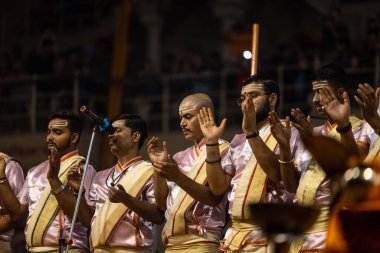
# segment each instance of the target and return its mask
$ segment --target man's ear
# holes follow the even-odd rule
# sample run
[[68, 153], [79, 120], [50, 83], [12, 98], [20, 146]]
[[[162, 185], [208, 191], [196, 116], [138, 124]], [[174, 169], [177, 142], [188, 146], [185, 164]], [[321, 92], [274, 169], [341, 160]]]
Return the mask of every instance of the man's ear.
[[141, 133], [137, 131], [132, 134], [132, 138], [135, 143], [138, 143], [141, 137]]
[[342, 87], [340, 88], [338, 88], [336, 92], [336, 94], [339, 100], [343, 100], [343, 94], [346, 90]]
[[278, 99], [278, 97], [276, 93], [271, 93], [269, 96], [270, 109], [273, 110], [275, 110]]
[[73, 133], [71, 137], [71, 140], [72, 144], [77, 145], [79, 140], [79, 134], [77, 133]]

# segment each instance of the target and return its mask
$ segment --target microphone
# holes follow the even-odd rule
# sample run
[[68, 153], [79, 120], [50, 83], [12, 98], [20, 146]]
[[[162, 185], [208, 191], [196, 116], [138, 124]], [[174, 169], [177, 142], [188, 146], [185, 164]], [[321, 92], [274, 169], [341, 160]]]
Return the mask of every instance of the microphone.
[[80, 112], [81, 112], [89, 118], [95, 125], [99, 127], [101, 133], [102, 132], [106, 132], [110, 134], [112, 134], [115, 132], [115, 128], [109, 123], [107, 118], [102, 118], [92, 111], [88, 109], [84, 104], [82, 107], [81, 105]]

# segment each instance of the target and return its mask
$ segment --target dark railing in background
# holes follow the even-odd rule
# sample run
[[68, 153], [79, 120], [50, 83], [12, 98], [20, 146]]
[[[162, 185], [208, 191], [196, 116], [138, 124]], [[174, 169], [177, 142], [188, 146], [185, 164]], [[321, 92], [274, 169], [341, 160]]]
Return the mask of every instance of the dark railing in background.
[[[76, 73], [70, 76], [25, 76], [21, 78], [14, 78], [0, 81], [0, 131], [1, 135], [20, 133], [36, 133], [46, 131], [47, 117], [50, 112], [56, 110], [69, 110], [79, 113], [80, 106], [84, 104], [95, 111], [104, 115], [107, 110], [108, 91], [107, 86], [110, 80], [100, 80], [93, 77], [88, 79]], [[204, 92], [210, 95], [214, 101], [217, 115], [228, 118], [228, 125], [234, 127], [241, 127], [241, 113], [235, 102], [239, 95], [241, 82], [246, 76], [240, 73], [233, 72], [225, 73], [202, 72], [200, 73], [188, 73], [160, 76], [144, 76], [133, 79], [127, 79], [124, 84], [122, 112], [137, 113], [147, 120], [151, 130], [165, 134], [176, 129], [178, 125], [178, 106], [182, 98], [194, 92]], [[312, 73], [312, 69], [301, 70], [291, 67], [279, 66], [269, 73], [281, 86], [281, 95], [280, 112], [287, 115], [292, 107], [299, 107], [308, 112], [312, 110], [311, 101], [311, 87], [308, 81], [308, 76]], [[375, 68], [347, 69], [350, 88], [354, 91], [358, 83], [367, 82], [376, 86], [379, 77]]]

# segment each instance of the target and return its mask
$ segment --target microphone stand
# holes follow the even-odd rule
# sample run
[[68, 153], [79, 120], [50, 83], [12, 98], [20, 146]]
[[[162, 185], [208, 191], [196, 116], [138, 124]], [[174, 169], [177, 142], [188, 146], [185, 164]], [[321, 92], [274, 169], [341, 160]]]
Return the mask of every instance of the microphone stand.
[[86, 161], [80, 186], [77, 198], [71, 226], [68, 238], [67, 240], [63, 239], [63, 233], [60, 232], [59, 247], [59, 252], [62, 253], [62, 249], [65, 245], [67, 247], [66, 248], [65, 252], [68, 253], [70, 245], [74, 244], [73, 243], [72, 237], [75, 224], [78, 213], [83, 190], [84, 181], [87, 173], [87, 169], [89, 164], [90, 158], [92, 151], [93, 143], [95, 138], [96, 132], [96, 125], [92, 128], [92, 133], [90, 142], [86, 159]]

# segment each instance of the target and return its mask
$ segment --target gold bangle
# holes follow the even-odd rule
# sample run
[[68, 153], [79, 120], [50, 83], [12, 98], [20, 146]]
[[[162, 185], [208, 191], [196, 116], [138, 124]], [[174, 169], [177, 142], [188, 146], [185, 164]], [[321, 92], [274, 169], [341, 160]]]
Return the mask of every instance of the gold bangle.
[[279, 163], [285, 165], [290, 164], [294, 162], [294, 158], [290, 159], [292, 160], [287, 161], [283, 161], [279, 159], [278, 160]]

